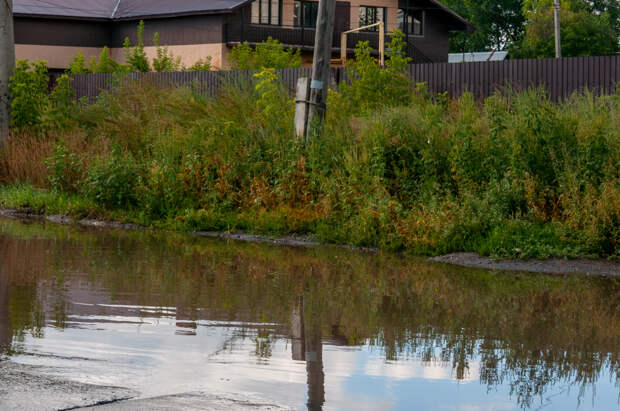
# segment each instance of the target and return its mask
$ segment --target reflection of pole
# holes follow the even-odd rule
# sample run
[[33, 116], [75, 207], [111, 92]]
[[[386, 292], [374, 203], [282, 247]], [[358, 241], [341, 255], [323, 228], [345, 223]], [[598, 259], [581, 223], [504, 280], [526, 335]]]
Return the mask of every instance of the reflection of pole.
[[303, 297], [299, 296], [297, 304], [293, 308], [291, 316], [291, 330], [292, 352], [292, 359], [295, 361], [305, 361], [305, 343], [304, 326], [303, 313], [304, 315]]
[[307, 374], [308, 396], [307, 408], [311, 411], [315, 411], [321, 410], [325, 400], [323, 363], [322, 358], [322, 339], [320, 322], [316, 319], [311, 319], [307, 322], [308, 326], [306, 332], [306, 354], [305, 352]]
[[8, 350], [12, 341], [12, 333], [9, 316], [9, 285], [8, 276], [0, 266], [0, 354]]

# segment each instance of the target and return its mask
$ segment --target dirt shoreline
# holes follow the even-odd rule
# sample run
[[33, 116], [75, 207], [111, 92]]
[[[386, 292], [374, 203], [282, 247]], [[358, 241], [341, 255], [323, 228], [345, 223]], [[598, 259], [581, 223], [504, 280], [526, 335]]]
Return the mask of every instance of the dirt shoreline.
[[479, 268], [493, 270], [521, 271], [550, 274], [578, 274], [595, 275], [620, 276], [620, 262], [601, 259], [594, 260], [588, 259], [568, 259], [552, 258], [543, 260], [535, 259], [501, 259], [497, 260], [482, 256], [476, 253], [461, 252], [429, 258], [429, 261], [439, 262], [441, 263], [473, 268]]
[[[519, 271], [550, 274], [575, 274], [620, 276], [620, 261], [614, 261], [602, 259], [565, 259], [555, 258], [542, 260], [536, 259], [494, 259], [470, 252], [461, 252], [428, 258], [428, 261], [473, 268], [508, 271]], [[358, 251], [377, 252], [377, 248], [369, 248], [346, 245], [328, 244], [315, 241], [309, 236], [293, 235], [281, 237], [273, 237], [235, 232], [221, 232], [197, 231], [189, 234], [200, 237], [259, 243], [265, 243], [284, 246], [299, 247], [306, 247], [329, 246]], [[29, 209], [20, 210], [10, 209], [0, 209], [0, 217], [19, 219], [42, 219], [56, 224], [69, 225], [73, 224], [86, 227], [107, 228], [127, 230], [142, 230], [147, 228], [134, 224], [127, 224], [116, 222], [87, 219], [77, 220], [61, 215], [46, 216]]]

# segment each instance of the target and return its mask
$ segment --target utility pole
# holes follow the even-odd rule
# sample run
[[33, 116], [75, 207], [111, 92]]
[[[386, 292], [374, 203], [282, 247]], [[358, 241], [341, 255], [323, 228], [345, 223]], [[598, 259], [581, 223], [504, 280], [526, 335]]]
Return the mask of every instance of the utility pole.
[[560, 23], [560, 0], [554, 0], [554, 20], [555, 42], [555, 58], [561, 58], [561, 46]]
[[310, 84], [310, 95], [307, 121], [309, 126], [307, 128], [315, 126], [317, 122], [322, 121], [325, 113], [325, 105], [327, 98], [329, 84], [332, 48], [333, 30], [334, 29], [336, 0], [320, 0], [319, 3], [316, 29], [311, 83]]
[[10, 117], [9, 111], [10, 107], [9, 90], [9, 79], [13, 72], [15, 63], [14, 29], [13, 28], [13, 7], [12, 0], [0, 0], [0, 142], [8, 136]]

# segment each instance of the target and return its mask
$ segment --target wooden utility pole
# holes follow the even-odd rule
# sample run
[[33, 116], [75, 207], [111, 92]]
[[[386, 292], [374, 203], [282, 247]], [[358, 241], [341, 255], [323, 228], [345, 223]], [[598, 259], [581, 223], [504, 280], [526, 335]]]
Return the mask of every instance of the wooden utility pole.
[[554, 0], [554, 21], [555, 43], [555, 58], [561, 58], [562, 55], [561, 50], [561, 46], [560, 23], [560, 0]]
[[15, 63], [14, 31], [13, 26], [13, 7], [12, 0], [0, 0], [0, 142], [8, 136], [10, 117], [9, 111], [10, 107], [9, 90], [9, 79], [13, 72]]
[[315, 38], [312, 76], [310, 87], [310, 95], [307, 122], [308, 121], [309, 128], [317, 125], [324, 117], [329, 84], [333, 33], [335, 17], [336, 0], [320, 0], [319, 3]]

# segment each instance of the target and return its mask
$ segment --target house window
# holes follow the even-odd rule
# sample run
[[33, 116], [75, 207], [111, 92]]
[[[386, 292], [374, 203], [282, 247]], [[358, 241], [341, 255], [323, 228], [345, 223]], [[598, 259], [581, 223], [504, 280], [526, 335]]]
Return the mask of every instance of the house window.
[[319, 3], [315, 1], [300, 1], [296, 0], [294, 3], [294, 26], [299, 27], [306, 27], [315, 28], [317, 20], [318, 12], [318, 7]]
[[420, 10], [400, 9], [398, 11], [398, 28], [406, 34], [421, 36], [425, 35], [424, 34], [424, 11]]
[[[385, 23], [386, 22], [385, 17], [386, 13], [386, 9], [382, 7], [378, 7], [360, 6], [360, 27], [361, 27], [377, 23], [381, 21]], [[371, 31], [378, 31], [378, 26], [376, 26], [366, 30]]]
[[281, 24], [280, 14], [281, 6], [281, 0], [254, 0], [251, 5], [251, 20], [252, 24], [279, 25]]

